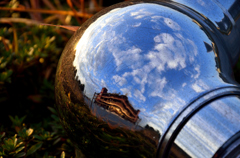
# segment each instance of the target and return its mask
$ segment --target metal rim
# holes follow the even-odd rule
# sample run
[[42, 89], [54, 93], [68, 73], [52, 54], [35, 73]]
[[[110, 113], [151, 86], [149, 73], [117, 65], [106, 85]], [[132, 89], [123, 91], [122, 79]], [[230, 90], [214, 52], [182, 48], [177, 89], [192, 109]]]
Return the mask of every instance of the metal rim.
[[[195, 114], [205, 106], [214, 101], [218, 99], [223, 97], [236, 95], [240, 96], [240, 88], [231, 86], [232, 87], [222, 87], [211, 91], [206, 94], [203, 95], [193, 101], [189, 104], [176, 115], [172, 120], [168, 127], [162, 135], [160, 139], [157, 153], [158, 157], [168, 157], [171, 147], [174, 142], [175, 138], [177, 137], [181, 130], [184, 126], [191, 118], [194, 114]], [[240, 138], [240, 133], [238, 135]], [[232, 141], [229, 143], [228, 144], [232, 143]], [[236, 138], [233, 139], [236, 140]]]

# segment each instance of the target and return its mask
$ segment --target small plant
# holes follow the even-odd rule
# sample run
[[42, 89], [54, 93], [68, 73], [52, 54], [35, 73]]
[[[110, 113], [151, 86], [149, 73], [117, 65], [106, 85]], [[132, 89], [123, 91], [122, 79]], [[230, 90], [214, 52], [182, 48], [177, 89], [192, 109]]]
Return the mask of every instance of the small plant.
[[14, 136], [7, 139], [4, 139], [2, 145], [2, 147], [0, 149], [0, 154], [1, 156], [16, 157], [21, 157], [27, 155], [23, 152], [20, 152], [26, 147], [22, 144], [24, 143], [20, 141], [16, 138], [17, 136], [18, 135], [14, 135]]
[[[14, 116], [16, 117], [9, 116], [11, 120], [12, 124], [12, 130], [5, 132], [0, 132], [0, 156], [5, 157], [15, 157], [13, 158], [22, 157], [52, 157], [49, 155], [59, 155], [63, 158], [67, 155], [68, 156], [74, 156], [74, 148], [72, 144], [68, 138], [66, 138], [66, 134], [60, 124], [59, 119], [56, 115], [56, 111], [52, 108], [48, 107], [52, 113], [52, 118], [50, 121], [48, 120], [44, 123], [32, 124], [30, 128], [27, 128], [23, 122], [26, 116], [22, 117]], [[18, 133], [12, 135], [14, 132]], [[41, 127], [46, 127], [44, 128]]]

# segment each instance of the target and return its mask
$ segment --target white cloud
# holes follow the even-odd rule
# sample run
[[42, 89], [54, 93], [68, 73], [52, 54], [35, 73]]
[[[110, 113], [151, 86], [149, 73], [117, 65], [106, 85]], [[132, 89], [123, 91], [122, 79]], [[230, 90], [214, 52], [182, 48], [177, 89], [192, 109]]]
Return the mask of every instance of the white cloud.
[[155, 96], [163, 97], [163, 90], [165, 86], [167, 83], [165, 76], [163, 79], [155, 79], [157, 80], [153, 83], [156, 84], [152, 86], [155, 86], [153, 90], [150, 94], [150, 96], [157, 97]]
[[106, 83], [102, 78], [101, 83], [102, 88], [103, 87], [107, 87], [107, 84]]
[[164, 18], [164, 23], [169, 27], [174, 30], [180, 30], [181, 28], [178, 24], [171, 19], [169, 18]]
[[193, 69], [197, 71], [197, 73], [194, 77], [194, 79], [197, 79], [200, 75], [200, 66], [198, 65]]
[[127, 97], [132, 97], [131, 90], [132, 89], [126, 88], [122, 88], [120, 90], [124, 93], [122, 94], [129, 96]]
[[138, 100], [139, 99], [144, 102], [146, 101], [146, 97], [141, 93], [142, 92], [137, 89], [134, 90], [134, 95], [137, 99]]
[[191, 52], [193, 52], [194, 56], [197, 56], [198, 52], [197, 47], [193, 41], [189, 39], [187, 39], [188, 45], [189, 45], [193, 48], [190, 49]]
[[[142, 57], [140, 53], [143, 51], [141, 49], [134, 46], [132, 46], [132, 47], [125, 51], [122, 51], [117, 49], [113, 49], [112, 51], [116, 64], [118, 68], [117, 67], [117, 71], [120, 70], [123, 63], [126, 65], [129, 65], [134, 66], [132, 67], [133, 69], [135, 65], [136, 67], [137, 65], [137, 64], [141, 64], [142, 63], [141, 60]], [[110, 43], [114, 46], [116, 44], [112, 43]], [[135, 63], [135, 64], [131, 64], [134, 63]]]
[[188, 84], [184, 83], [183, 82], [182, 87], [184, 87]]
[[203, 89], [196, 83], [195, 82], [192, 86], [192, 89], [198, 93], [203, 92], [205, 90]]
[[205, 6], [206, 5], [204, 1], [202, 0], [197, 0], [197, 1], [200, 5]]
[[140, 14], [140, 12], [131, 12], [130, 16], [131, 15], [132, 16], [136, 16]]
[[165, 25], [172, 29], [173, 31], [177, 31], [181, 30], [181, 27], [174, 21], [172, 19], [161, 16], [151, 16], [151, 22], [153, 22], [159, 25]]
[[131, 26], [134, 27], [139, 27], [141, 24], [141, 22], [139, 22], [133, 25]]
[[145, 9], [141, 9], [138, 11], [131, 12], [130, 16], [134, 17], [134, 19], [140, 19], [146, 17], [148, 17], [152, 15], [152, 13], [145, 10]]
[[160, 19], [165, 18], [163, 16], [155, 15], [153, 16], [151, 16], [151, 22], [159, 22]]
[[115, 83], [120, 84], [118, 85], [122, 86], [127, 83], [127, 80], [123, 77], [121, 77], [117, 75], [116, 75], [112, 77], [114, 79]]
[[145, 85], [148, 81], [148, 74], [149, 72], [147, 68], [144, 67], [148, 67], [147, 66], [146, 64], [143, 68], [139, 68], [139, 69], [132, 70], [132, 72], [126, 72], [121, 76], [125, 78], [128, 77], [130, 78], [131, 76], [135, 82], [134, 81], [134, 86], [136, 86], [140, 89], [141, 93], [144, 93], [145, 91]]
[[136, 19], [140, 19], [145, 17], [147, 15], [140, 15], [133, 17]]
[[158, 35], [154, 37], [154, 41], [157, 43], [163, 42], [162, 41], [160, 35]]
[[192, 86], [191, 86], [194, 91], [198, 93], [202, 92], [208, 89], [209, 89], [209, 87], [204, 81], [200, 80], [196, 81], [193, 85], [192, 83]]
[[172, 35], [166, 33], [162, 33], [154, 37], [154, 41], [157, 43], [154, 49], [154, 51], [151, 51], [145, 56], [149, 59], [152, 66], [157, 68], [160, 71], [158, 72], [165, 71], [165, 65], [170, 69], [182, 69], [186, 67], [186, 54], [182, 53], [179, 53], [184, 51], [184, 48], [181, 42], [181, 41], [174, 39]]

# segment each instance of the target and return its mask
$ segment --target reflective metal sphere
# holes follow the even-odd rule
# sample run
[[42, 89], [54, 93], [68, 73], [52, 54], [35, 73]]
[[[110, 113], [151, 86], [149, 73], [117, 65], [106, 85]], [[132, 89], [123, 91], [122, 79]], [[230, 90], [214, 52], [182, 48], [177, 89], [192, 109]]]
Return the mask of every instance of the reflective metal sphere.
[[[105, 9], [90, 19], [75, 33], [66, 46], [60, 59], [56, 77], [56, 99], [58, 112], [63, 125], [71, 139], [86, 157], [166, 157], [170, 155], [174, 157], [217, 157], [222, 155], [229, 156], [238, 152], [228, 153], [230, 146], [233, 151], [239, 146], [240, 116], [240, 90], [239, 86], [232, 77], [232, 65], [236, 60], [240, 50], [239, 45], [227, 40], [235, 37], [240, 31], [236, 28], [239, 20], [233, 24], [234, 17], [224, 16], [217, 9], [218, 19], [212, 14], [207, 18], [198, 0], [194, 6], [191, 2], [161, 1], [135, 1], [122, 3]], [[216, 3], [210, 2], [213, 7], [220, 9]], [[235, 146], [227, 145], [230, 139]], [[224, 19], [218, 24], [219, 17]], [[194, 9], [190, 9], [186, 5], [190, 5]], [[232, 49], [234, 53], [229, 53]]]

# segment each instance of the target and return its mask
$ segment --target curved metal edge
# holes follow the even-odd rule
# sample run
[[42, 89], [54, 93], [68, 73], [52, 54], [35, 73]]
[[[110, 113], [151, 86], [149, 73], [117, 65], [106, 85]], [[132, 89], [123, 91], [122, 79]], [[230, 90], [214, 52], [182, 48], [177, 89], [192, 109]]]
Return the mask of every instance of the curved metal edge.
[[231, 22], [233, 26], [235, 26], [235, 22], [233, 18], [226, 8], [225, 9], [223, 5], [222, 7], [222, 4], [217, 1], [219, 0], [212, 0], [213, 2], [219, 6], [224, 13], [229, 19]]
[[223, 157], [223, 158], [226, 157], [233, 157], [237, 156], [234, 154], [240, 154], [240, 150], [239, 152], [240, 146], [240, 131], [238, 132], [231, 137], [228, 141], [223, 144], [221, 148], [219, 148], [212, 158]]
[[[227, 87], [223, 87], [215, 89], [209, 92], [204, 94], [190, 103], [180, 112], [174, 117], [169, 126], [166, 130], [162, 135], [160, 139], [158, 148], [157, 153], [157, 157], [164, 158], [168, 157], [170, 152], [171, 147], [173, 144], [176, 137], [177, 137], [181, 130], [190, 119], [195, 114], [205, 106], [214, 101], [218, 99], [223, 97], [236, 95], [240, 96], [240, 88], [238, 87], [233, 86], [229, 86]], [[191, 110], [190, 112], [185, 112], [188, 111]], [[204, 99], [203, 100], [203, 101], [200, 100]], [[208, 97], [207, 99], [205, 98]]]

